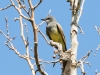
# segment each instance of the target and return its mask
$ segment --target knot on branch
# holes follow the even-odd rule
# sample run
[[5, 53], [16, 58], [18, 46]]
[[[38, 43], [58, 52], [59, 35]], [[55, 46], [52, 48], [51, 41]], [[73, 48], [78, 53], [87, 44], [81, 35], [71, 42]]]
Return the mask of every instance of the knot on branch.
[[58, 51], [62, 51], [62, 45], [60, 43], [54, 42], [51, 40], [50, 41], [50, 45], [58, 49]]
[[71, 34], [74, 30], [75, 31], [77, 35], [78, 29], [77, 28], [81, 29], [80, 30], [80, 33], [84, 34], [84, 33], [81, 27], [77, 24], [77, 20], [75, 19], [71, 24], [72, 27], [71, 32]]
[[70, 60], [71, 56], [71, 51], [67, 51], [65, 52], [61, 52], [60, 55], [60, 60], [62, 61], [66, 61]]
[[60, 43], [54, 42], [51, 40], [50, 41], [50, 45], [58, 49], [53, 52], [56, 54], [58, 54], [60, 61], [68, 61], [71, 57], [71, 50], [70, 50], [63, 52], [62, 47], [62, 45]]

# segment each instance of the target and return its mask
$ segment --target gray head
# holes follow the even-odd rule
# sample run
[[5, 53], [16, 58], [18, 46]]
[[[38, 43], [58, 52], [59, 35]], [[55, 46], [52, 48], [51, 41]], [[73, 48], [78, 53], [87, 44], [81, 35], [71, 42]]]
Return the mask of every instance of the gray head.
[[47, 24], [51, 22], [56, 21], [56, 19], [52, 16], [48, 16], [44, 19], [40, 19], [46, 22]]

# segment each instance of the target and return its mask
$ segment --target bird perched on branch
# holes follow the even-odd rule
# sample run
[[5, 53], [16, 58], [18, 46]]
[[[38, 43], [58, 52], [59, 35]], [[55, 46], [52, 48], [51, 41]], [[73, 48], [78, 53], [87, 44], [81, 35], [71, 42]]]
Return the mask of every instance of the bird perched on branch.
[[66, 42], [65, 37], [63, 30], [61, 26], [56, 20], [53, 16], [48, 16], [44, 19], [40, 19], [46, 22], [47, 24], [46, 29], [46, 33], [50, 40], [54, 40], [52, 41], [60, 43], [62, 44], [62, 46], [63, 51], [65, 51], [67, 50], [66, 46]]

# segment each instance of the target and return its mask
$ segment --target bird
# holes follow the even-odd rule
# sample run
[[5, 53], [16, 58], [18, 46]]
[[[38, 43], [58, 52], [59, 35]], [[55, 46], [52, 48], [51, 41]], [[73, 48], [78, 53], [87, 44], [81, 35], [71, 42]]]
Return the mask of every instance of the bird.
[[47, 26], [46, 27], [46, 34], [50, 40], [54, 40], [52, 41], [57, 42], [61, 44], [62, 44], [62, 48], [64, 53], [67, 49], [66, 45], [66, 41], [65, 36], [63, 30], [61, 26], [54, 17], [49, 15], [50, 16], [45, 17], [47, 18], [41, 19], [41, 20], [46, 22]]

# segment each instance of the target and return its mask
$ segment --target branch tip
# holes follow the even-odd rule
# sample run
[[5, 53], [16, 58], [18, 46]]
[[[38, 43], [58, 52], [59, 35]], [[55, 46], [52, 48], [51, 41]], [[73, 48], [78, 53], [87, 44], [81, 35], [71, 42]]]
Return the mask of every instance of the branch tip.
[[50, 16], [51, 10], [52, 9], [50, 9], [47, 16]]
[[38, 5], [34, 6], [34, 10], [41, 4], [43, 0], [41, 0], [36, 4]]

